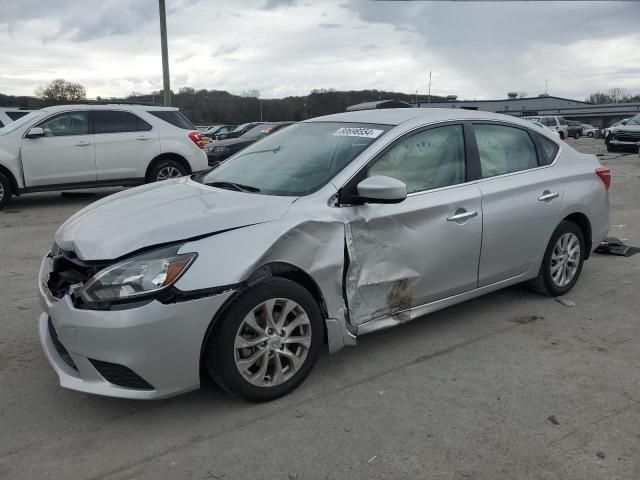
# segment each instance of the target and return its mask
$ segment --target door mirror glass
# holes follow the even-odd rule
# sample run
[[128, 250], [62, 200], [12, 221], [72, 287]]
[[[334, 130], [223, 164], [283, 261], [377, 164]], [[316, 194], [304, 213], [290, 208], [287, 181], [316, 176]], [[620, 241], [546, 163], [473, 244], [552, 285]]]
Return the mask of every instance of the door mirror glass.
[[32, 139], [42, 137], [46, 136], [44, 130], [40, 127], [34, 127], [29, 130], [26, 136], [26, 138]]
[[386, 176], [379, 175], [366, 178], [357, 185], [359, 199], [365, 203], [399, 203], [406, 199], [407, 195], [406, 185], [402, 181]]

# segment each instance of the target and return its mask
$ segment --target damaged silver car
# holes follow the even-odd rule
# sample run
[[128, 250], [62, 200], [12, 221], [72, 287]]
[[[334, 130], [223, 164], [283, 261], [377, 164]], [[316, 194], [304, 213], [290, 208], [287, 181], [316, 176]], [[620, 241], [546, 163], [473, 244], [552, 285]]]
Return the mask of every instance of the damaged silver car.
[[428, 313], [525, 280], [542, 293], [561, 296], [572, 288], [580, 276], [584, 261], [607, 234], [609, 173], [594, 156], [581, 154], [552, 135], [521, 119], [481, 112], [415, 108], [351, 112], [312, 119], [282, 130], [246, 148], [213, 170], [198, 175], [143, 186], [111, 195], [79, 211], [58, 229], [52, 249], [42, 261], [38, 284], [44, 312], [39, 319], [40, 340], [63, 387], [103, 395], [142, 399], [162, 398], [198, 388], [203, 374], [209, 374], [224, 390], [251, 401], [268, 401], [292, 391], [308, 376], [325, 342], [332, 353], [356, 342], [358, 336], [405, 322]]

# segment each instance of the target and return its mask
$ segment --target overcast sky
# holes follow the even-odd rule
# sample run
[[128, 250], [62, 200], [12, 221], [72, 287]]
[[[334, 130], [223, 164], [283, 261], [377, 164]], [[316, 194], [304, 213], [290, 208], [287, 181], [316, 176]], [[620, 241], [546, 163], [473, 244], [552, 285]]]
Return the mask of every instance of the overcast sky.
[[[548, 78], [549, 94], [584, 99], [591, 92], [617, 86], [640, 92], [640, 2], [373, 2], [362, 0], [167, 0], [170, 66], [173, 91], [185, 86], [229, 91], [235, 93], [257, 88], [264, 98], [303, 95], [316, 88], [387, 90], [427, 94], [429, 70], [433, 72], [432, 93], [441, 95], [454, 94], [470, 99], [505, 98], [507, 91], [524, 91], [533, 96], [543, 92]], [[35, 88], [57, 77], [79, 82], [86, 86], [88, 96], [116, 96], [162, 89], [162, 81], [157, 0], [0, 0], [0, 93], [30, 95]]]

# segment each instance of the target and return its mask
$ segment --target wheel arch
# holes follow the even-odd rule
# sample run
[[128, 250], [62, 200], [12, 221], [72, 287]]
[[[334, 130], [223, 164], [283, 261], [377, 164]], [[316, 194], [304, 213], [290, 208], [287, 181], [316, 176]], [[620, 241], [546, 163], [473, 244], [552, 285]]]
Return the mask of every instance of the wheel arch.
[[8, 179], [11, 184], [12, 190], [12, 194], [18, 196], [20, 193], [20, 188], [16, 179], [12, 172], [6, 167], [1, 164], [0, 165], [0, 173], [1, 173], [8, 178]]
[[591, 253], [592, 247], [592, 228], [591, 223], [587, 216], [583, 213], [579, 212], [575, 212], [566, 216], [562, 221], [569, 221], [577, 225], [582, 231], [586, 246], [585, 260], [589, 258]]
[[327, 343], [327, 330], [326, 321], [328, 317], [328, 311], [325, 300], [324, 295], [315, 280], [306, 272], [302, 269], [292, 264], [284, 262], [270, 262], [256, 269], [223, 304], [214, 315], [208, 326], [202, 341], [200, 355], [200, 371], [202, 376], [203, 368], [202, 359], [207, 343], [216, 323], [224, 316], [230, 305], [234, 303], [237, 297], [243, 293], [247, 288], [267, 279], [273, 277], [279, 277], [288, 279], [298, 284], [307, 290], [316, 301], [321, 311], [323, 318], [323, 332], [324, 342]]
[[178, 162], [187, 170], [187, 174], [191, 174], [192, 170], [190, 165], [188, 161], [182, 155], [174, 153], [166, 152], [168, 153], [162, 153], [153, 158], [153, 160], [149, 164], [146, 170], [145, 175], [145, 182], [148, 182], [150, 180], [149, 176], [152, 170], [159, 161], [166, 160], [173, 160]]

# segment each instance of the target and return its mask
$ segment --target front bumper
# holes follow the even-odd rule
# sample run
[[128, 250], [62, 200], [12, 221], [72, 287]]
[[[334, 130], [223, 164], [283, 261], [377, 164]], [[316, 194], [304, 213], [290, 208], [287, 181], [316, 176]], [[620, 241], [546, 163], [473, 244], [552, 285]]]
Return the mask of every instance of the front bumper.
[[[39, 335], [44, 352], [59, 378], [62, 387], [94, 394], [133, 399], [154, 399], [167, 397], [199, 388], [200, 382], [200, 358], [204, 337], [214, 315], [232, 293], [231, 291], [208, 297], [170, 304], [163, 304], [155, 300], [135, 308], [107, 311], [76, 309], [68, 295], [58, 300], [51, 296], [46, 285], [52, 262], [46, 256], [42, 263], [38, 279], [40, 302], [44, 312], [39, 319]], [[136, 376], [144, 382], [132, 381]]]

